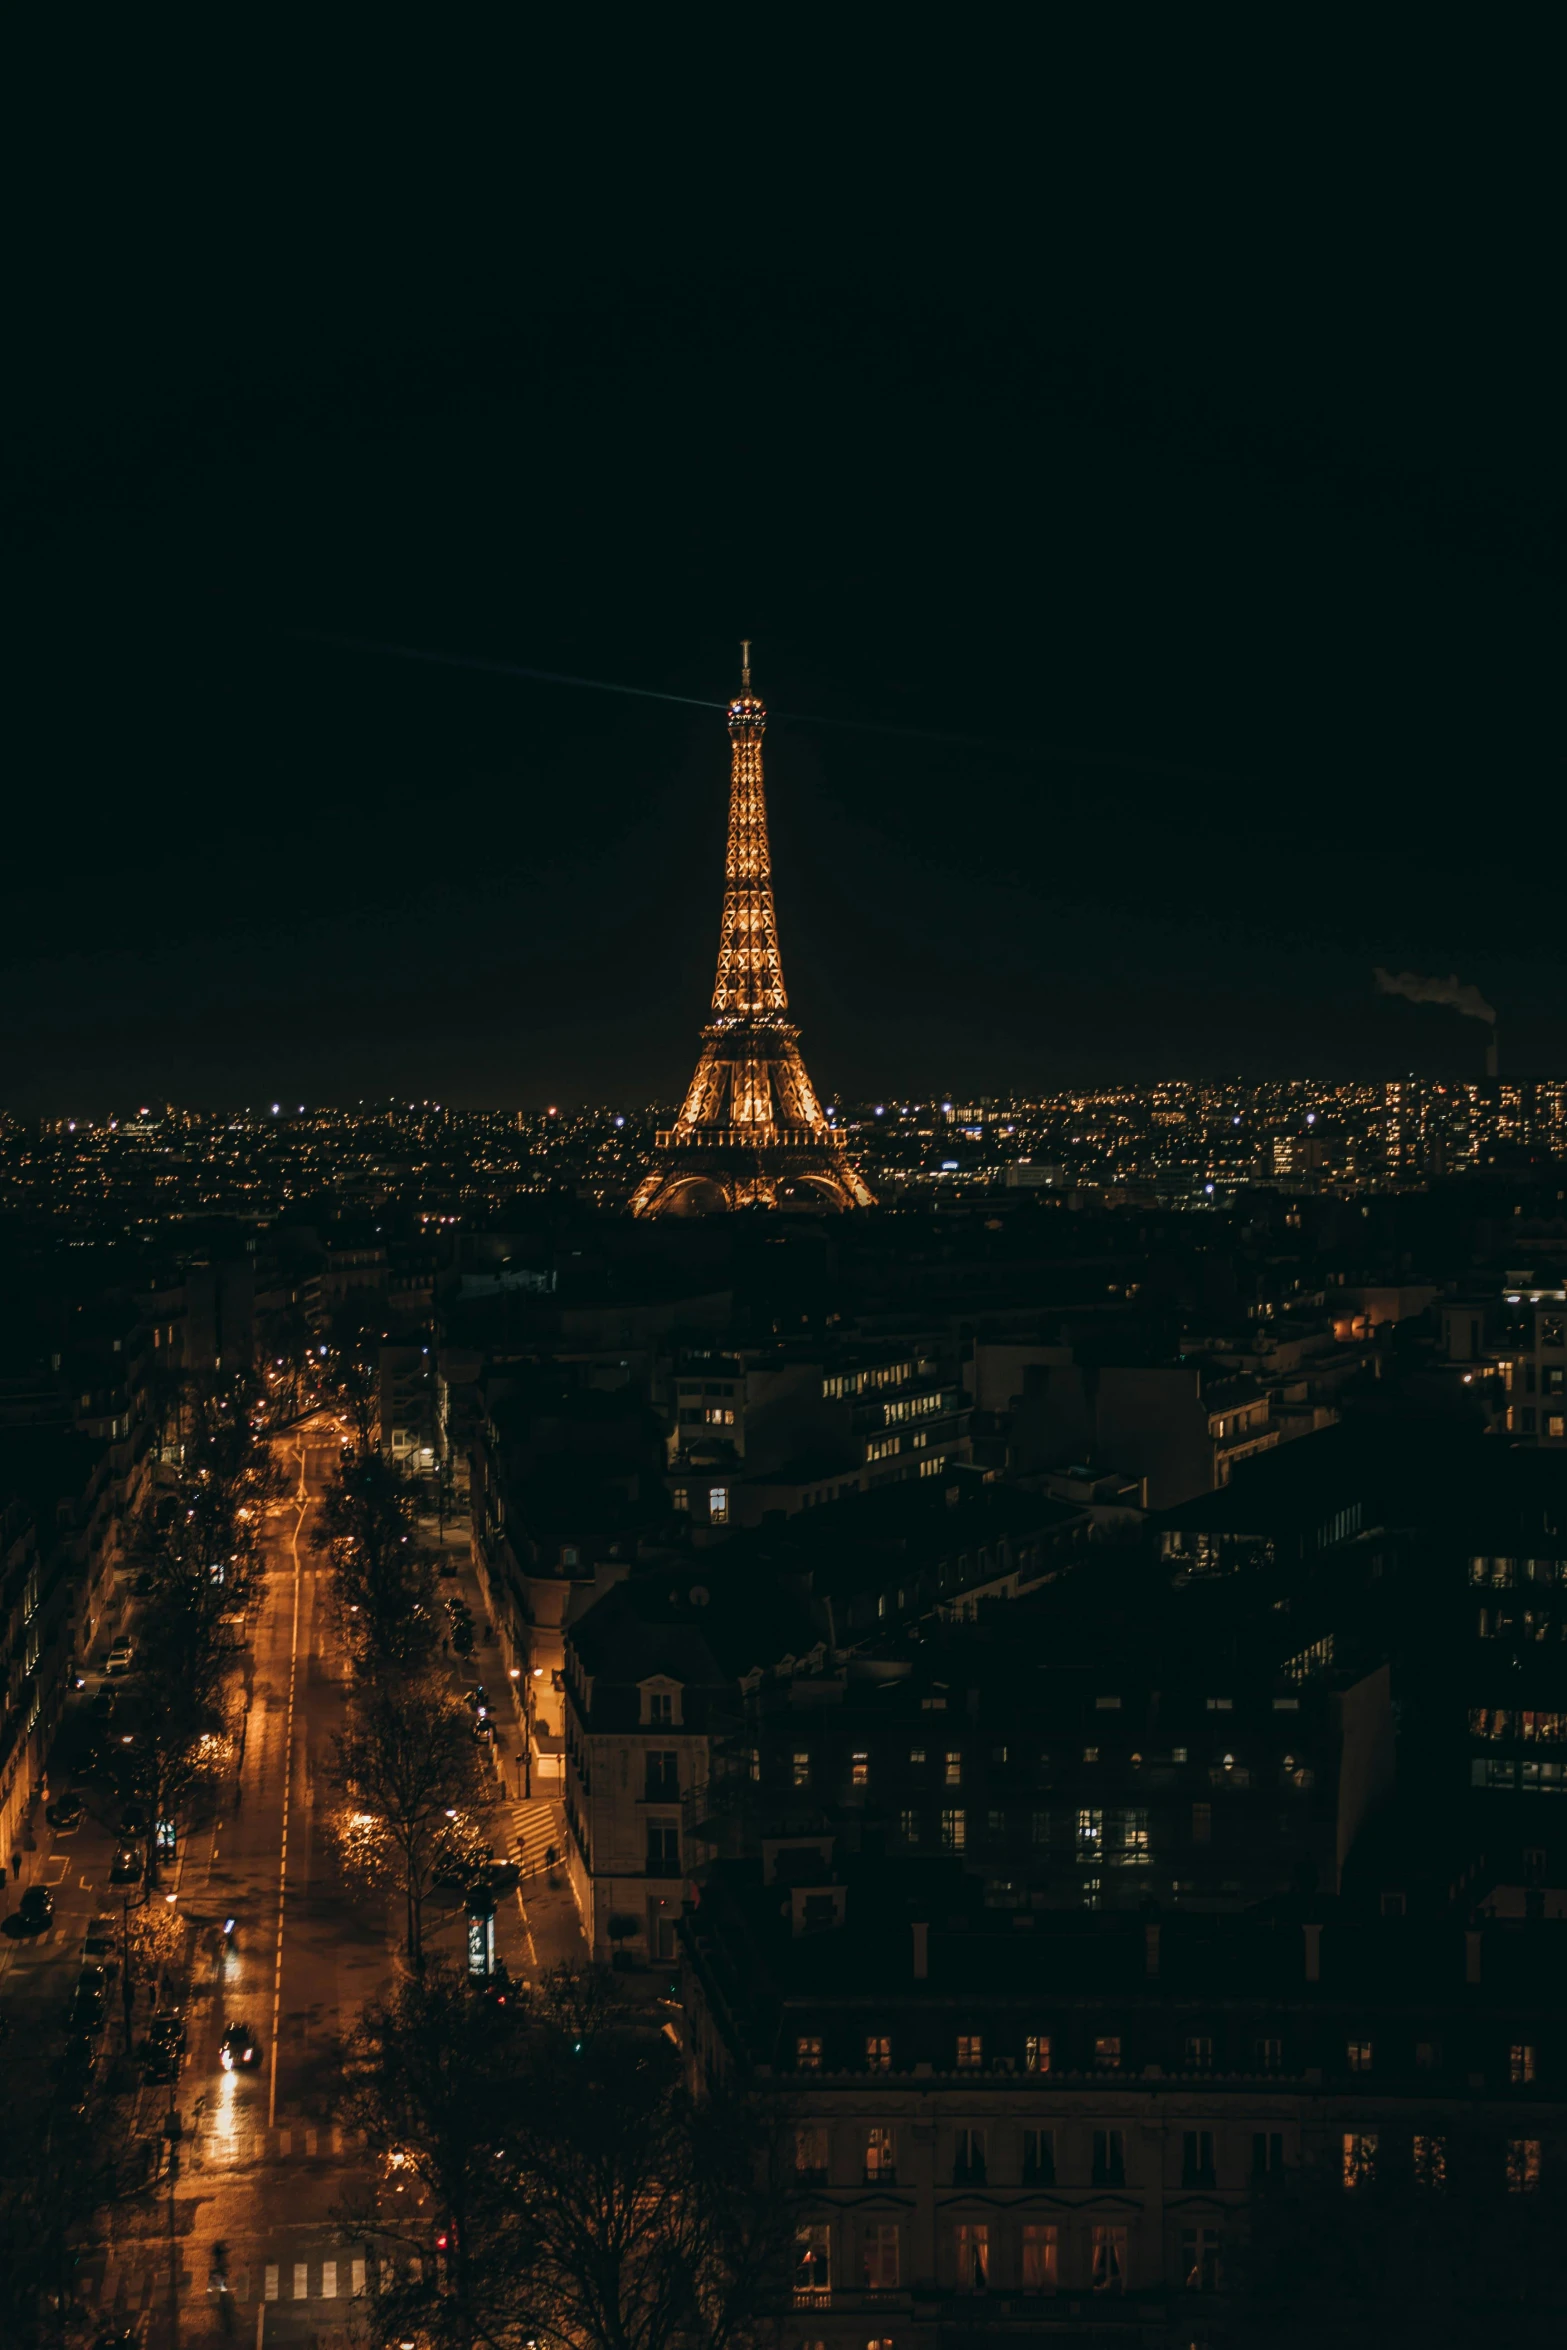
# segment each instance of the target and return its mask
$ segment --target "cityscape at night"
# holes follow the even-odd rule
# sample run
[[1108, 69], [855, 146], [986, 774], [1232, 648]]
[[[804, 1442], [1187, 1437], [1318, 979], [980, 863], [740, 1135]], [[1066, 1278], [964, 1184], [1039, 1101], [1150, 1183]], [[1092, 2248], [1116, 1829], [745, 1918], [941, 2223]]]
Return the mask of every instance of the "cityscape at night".
[[0, 906], [0, 2350], [1373, 2350], [1557, 2343], [1567, 2316], [1567, 1799], [1567, 1555], [1567, 959], [1560, 948], [1562, 373], [1550, 324], [1554, 72], [1471, 36], [1459, 72], [1359, 26], [1352, 68], [1325, 31], [1112, 25], [901, 25], [741, 20], [710, 45], [678, 23], [421, 26], [160, 58], [161, 27], [25, 77], [6, 448], [12, 773]]

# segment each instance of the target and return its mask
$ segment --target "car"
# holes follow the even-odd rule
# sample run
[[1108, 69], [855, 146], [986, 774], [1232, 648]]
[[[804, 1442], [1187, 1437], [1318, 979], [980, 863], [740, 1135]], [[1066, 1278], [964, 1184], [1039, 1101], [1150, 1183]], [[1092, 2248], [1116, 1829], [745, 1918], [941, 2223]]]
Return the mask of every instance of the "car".
[[119, 1826], [121, 1836], [138, 1836], [145, 1833], [149, 1823], [149, 1815], [145, 1804], [133, 1797], [122, 1804]]
[[28, 1934], [44, 1932], [52, 1922], [54, 1911], [52, 1893], [42, 1885], [35, 1885], [23, 1891], [16, 1915], [18, 1926]]
[[477, 1744], [489, 1746], [496, 1740], [496, 1726], [487, 1716], [474, 1719], [472, 1734]]
[[231, 2022], [225, 2030], [220, 2046], [220, 2062], [225, 2072], [254, 2068], [260, 2064], [260, 2044], [248, 2026], [242, 2022]]
[[148, 2040], [140, 2050], [140, 2062], [144, 2078], [153, 2082], [172, 2082], [178, 2079], [180, 2068], [179, 2050]]
[[80, 1797], [73, 1793], [65, 1793], [46, 1806], [45, 1816], [49, 1825], [60, 1835], [72, 1834], [80, 1826], [83, 1814], [83, 1805]]
[[186, 2045], [186, 2026], [183, 2011], [178, 2008], [169, 2008], [156, 2011], [150, 2020], [148, 2028], [148, 2043], [178, 2051]]
[[111, 1676], [124, 1675], [132, 1670], [135, 1654], [134, 1645], [128, 1638], [122, 1637], [116, 1641], [110, 1649], [105, 1668], [106, 1673]]
[[450, 1558], [443, 1556], [439, 1563], [438, 1570], [439, 1575], [444, 1578], [455, 1577], [460, 1571], [458, 1564]]
[[92, 1719], [99, 1724], [107, 1723], [113, 1718], [118, 1702], [117, 1692], [106, 1687], [101, 1687], [92, 1701], [91, 1712]]
[[84, 1944], [84, 1957], [107, 1968], [114, 1963], [115, 1940], [118, 1929], [115, 1920], [106, 1916], [96, 1916], [89, 1923]]
[[140, 1882], [143, 1874], [143, 1863], [141, 1853], [130, 1845], [121, 1845], [115, 1852], [109, 1873], [111, 1884], [130, 1884]]
[[106, 1977], [103, 1969], [96, 1966], [84, 1966], [74, 1993], [70, 2022], [72, 2031], [78, 2033], [95, 2033], [103, 2023], [106, 2006]]
[[462, 1693], [464, 1704], [481, 1719], [490, 1711], [487, 1694], [482, 1684], [474, 1683], [465, 1685]]

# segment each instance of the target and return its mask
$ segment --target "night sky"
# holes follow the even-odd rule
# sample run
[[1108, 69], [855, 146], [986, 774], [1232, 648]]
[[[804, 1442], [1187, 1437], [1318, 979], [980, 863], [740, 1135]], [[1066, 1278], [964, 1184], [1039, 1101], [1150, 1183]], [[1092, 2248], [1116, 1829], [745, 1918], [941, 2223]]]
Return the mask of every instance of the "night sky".
[[1459, 973], [1498, 1004], [1504, 1071], [1567, 1073], [1562, 917], [1563, 447], [1555, 58], [1433, 50], [1429, 22], [1386, 34], [1298, 19], [1266, 45], [1118, 15], [1099, 51], [1014, 41], [1024, 18], [801, 13], [702, 40], [672, 19], [489, 48], [487, 31], [426, 19], [422, 47], [179, 52], [42, 58], [15, 105], [6, 409], [8, 721], [0, 1105], [24, 1112], [404, 1094], [478, 1105], [668, 1098], [690, 1074], [716, 945], [728, 752], [721, 715], [357, 650], [408, 645], [722, 701], [746, 633], [773, 718], [767, 760], [785, 973], [818, 1086], [850, 1095], [1216, 1074], [1480, 1073], [1482, 1025], [1373, 994], [1371, 965]]

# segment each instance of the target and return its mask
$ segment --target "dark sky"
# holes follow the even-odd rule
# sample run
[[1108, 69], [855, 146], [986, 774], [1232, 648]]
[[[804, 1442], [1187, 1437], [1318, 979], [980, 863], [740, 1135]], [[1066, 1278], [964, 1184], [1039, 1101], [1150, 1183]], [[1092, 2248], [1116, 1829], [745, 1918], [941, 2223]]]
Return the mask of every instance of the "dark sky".
[[5, 421], [9, 760], [0, 1103], [21, 1110], [413, 1093], [481, 1105], [669, 1095], [689, 1073], [715, 949], [728, 749], [718, 714], [398, 660], [314, 636], [425, 647], [721, 700], [747, 633], [771, 709], [914, 730], [907, 736], [775, 720], [767, 742], [785, 970], [818, 1084], [848, 1093], [1169, 1075], [1479, 1071], [1480, 1025], [1372, 995], [1371, 964], [1459, 973], [1499, 1004], [1504, 1067], [1567, 1071], [1563, 953], [1561, 179], [1549, 96], [1560, 60], [1472, 23], [1464, 51], [1293, 22], [1270, 35], [1106, 19], [1101, 47], [1016, 43], [1022, 18], [800, 12], [704, 37], [666, 17], [493, 46], [488, 29], [428, 18], [407, 47], [176, 48], [42, 56], [14, 89]]

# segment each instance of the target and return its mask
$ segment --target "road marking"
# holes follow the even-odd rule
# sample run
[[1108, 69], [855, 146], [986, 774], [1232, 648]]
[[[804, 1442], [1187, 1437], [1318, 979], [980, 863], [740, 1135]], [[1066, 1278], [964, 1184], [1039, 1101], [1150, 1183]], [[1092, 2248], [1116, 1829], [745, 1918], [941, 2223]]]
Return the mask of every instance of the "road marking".
[[296, 1499], [297, 1517], [290, 1543], [294, 1567], [294, 1581], [290, 1661], [284, 1735], [282, 1819], [269, 2086], [268, 2128], [275, 2126], [286, 1893], [286, 1877], [291, 1779], [292, 1743], [297, 1674], [301, 1576], [298, 1540], [308, 1506], [305, 1447], [302, 1439], [299, 1448], [300, 1485]]

